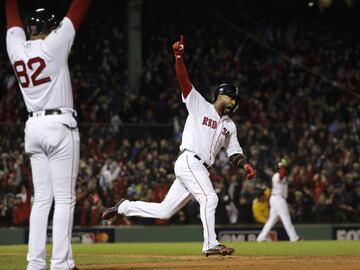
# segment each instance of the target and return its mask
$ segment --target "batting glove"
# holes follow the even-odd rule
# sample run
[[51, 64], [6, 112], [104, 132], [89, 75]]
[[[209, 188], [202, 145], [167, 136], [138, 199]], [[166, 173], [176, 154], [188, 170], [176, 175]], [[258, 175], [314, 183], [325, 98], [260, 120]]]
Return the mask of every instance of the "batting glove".
[[184, 38], [182, 34], [180, 37], [180, 40], [174, 43], [173, 46], [173, 51], [176, 59], [181, 59], [183, 58], [184, 50]]
[[255, 178], [256, 172], [253, 168], [251, 164], [247, 163], [244, 166], [244, 168], [247, 174], [247, 179], [251, 179]]

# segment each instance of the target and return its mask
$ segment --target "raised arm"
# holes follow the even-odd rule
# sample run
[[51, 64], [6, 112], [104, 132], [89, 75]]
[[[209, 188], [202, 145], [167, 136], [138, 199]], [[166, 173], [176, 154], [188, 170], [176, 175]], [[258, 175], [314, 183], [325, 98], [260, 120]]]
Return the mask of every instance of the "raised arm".
[[71, 5], [66, 15], [72, 22], [76, 30], [78, 29], [85, 16], [90, 5], [92, 0], [73, 0]]
[[23, 27], [22, 22], [20, 18], [18, 5], [18, 1], [16, 0], [6, 0], [6, 13], [7, 25], [7, 29], [11, 28], [16, 26]]
[[180, 87], [182, 91], [183, 97], [186, 98], [190, 92], [193, 86], [192, 85], [190, 81], [189, 82], [188, 74], [184, 61], [184, 38], [181, 34], [180, 38], [181, 39], [173, 44], [173, 49], [175, 57], [176, 65], [176, 72]]
[[278, 164], [279, 172], [278, 170], [279, 174], [279, 178], [281, 182], [285, 177], [286, 175], [286, 169], [288, 165], [288, 160], [286, 158], [282, 158]]

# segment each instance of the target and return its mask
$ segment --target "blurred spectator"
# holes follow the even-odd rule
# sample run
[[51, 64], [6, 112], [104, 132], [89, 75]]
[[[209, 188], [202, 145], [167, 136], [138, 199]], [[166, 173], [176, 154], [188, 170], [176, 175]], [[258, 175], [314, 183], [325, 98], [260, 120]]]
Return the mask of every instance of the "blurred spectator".
[[23, 193], [18, 193], [15, 197], [15, 204], [12, 210], [12, 224], [15, 226], [26, 226], [29, 224], [30, 210], [30, 202], [29, 193], [28, 195], [24, 186], [22, 192]]
[[265, 190], [261, 189], [255, 191], [255, 197], [252, 202], [252, 211], [255, 223], [265, 224], [269, 216], [269, 203], [267, 199], [265, 194]]
[[351, 198], [349, 193], [344, 190], [344, 186], [343, 183], [335, 183], [334, 186], [334, 192], [332, 204], [334, 218], [333, 221], [338, 222], [351, 221], [349, 222], [353, 221], [353, 213], [354, 211], [351, 204]]
[[0, 198], [0, 227], [4, 226], [8, 226], [9, 224], [7, 222], [6, 213], [7, 215], [6, 211], [7, 213], [7, 207], [4, 201], [4, 199]]
[[359, 223], [360, 221], [360, 181], [356, 181], [354, 185], [354, 189], [353, 193], [354, 193], [352, 204], [352, 208], [354, 209], [354, 220], [352, 221]]
[[321, 194], [319, 197], [317, 202], [314, 207], [315, 221], [317, 223], [328, 223], [332, 221], [332, 211], [331, 207], [332, 203], [332, 199], [326, 196], [325, 194]]
[[101, 173], [99, 181], [100, 186], [104, 189], [112, 189], [113, 187], [113, 181], [116, 180], [120, 173], [120, 168], [116, 161], [111, 161], [113, 160], [108, 159], [102, 168], [100, 173]]
[[240, 223], [249, 224], [253, 222], [252, 207], [252, 202], [254, 194], [253, 189], [254, 189], [253, 184], [249, 181], [244, 181], [243, 184], [239, 199], [239, 218], [238, 222]]

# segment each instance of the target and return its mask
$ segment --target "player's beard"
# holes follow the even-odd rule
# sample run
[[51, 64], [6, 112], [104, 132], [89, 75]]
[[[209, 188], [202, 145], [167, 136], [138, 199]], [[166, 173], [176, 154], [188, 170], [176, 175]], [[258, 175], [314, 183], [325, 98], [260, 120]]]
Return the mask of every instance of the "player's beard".
[[226, 106], [224, 104], [222, 107], [222, 115], [227, 115], [234, 111], [235, 106], [234, 106], [230, 104]]

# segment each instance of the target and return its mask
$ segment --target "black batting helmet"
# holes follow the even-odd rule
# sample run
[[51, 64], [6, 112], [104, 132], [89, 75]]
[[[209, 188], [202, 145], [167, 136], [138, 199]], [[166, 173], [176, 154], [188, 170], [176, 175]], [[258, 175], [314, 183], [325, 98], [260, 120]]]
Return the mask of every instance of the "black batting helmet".
[[26, 32], [28, 36], [28, 37], [37, 35], [42, 34], [48, 34], [59, 25], [59, 22], [54, 13], [44, 8], [40, 8], [36, 10], [27, 18], [26, 23]]
[[237, 110], [238, 106], [238, 102], [239, 102], [241, 98], [240, 96], [240, 92], [237, 86], [234, 85], [229, 83], [225, 83], [218, 85], [215, 89], [213, 102], [215, 102], [219, 95], [225, 95], [236, 98], [237, 102], [237, 104], [233, 111], [233, 112]]

